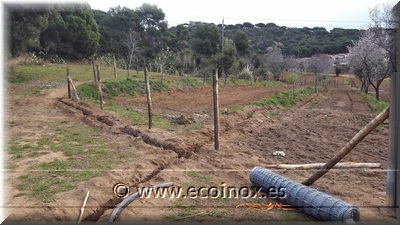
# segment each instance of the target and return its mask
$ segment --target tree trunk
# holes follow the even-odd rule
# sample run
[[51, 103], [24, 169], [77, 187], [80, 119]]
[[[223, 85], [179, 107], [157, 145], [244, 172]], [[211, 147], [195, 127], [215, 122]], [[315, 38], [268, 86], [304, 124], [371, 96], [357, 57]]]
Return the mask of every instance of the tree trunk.
[[132, 61], [133, 53], [129, 53], [129, 59], [127, 67], [127, 78], [131, 77], [130, 76], [130, 70], [132, 63]]
[[363, 78], [359, 80], [362, 82], [362, 83], [360, 91], [364, 93], [368, 94], [369, 90], [368, 91], [369, 87], [369, 83], [370, 84], [368, 80], [368, 78]]
[[380, 97], [379, 88], [380, 90], [381, 83], [382, 83], [384, 79], [381, 79], [377, 80], [376, 86], [370, 78], [368, 78], [369, 84], [372, 85], [375, 91], [375, 96], [377, 101], [378, 100], [379, 101]]
[[378, 80], [377, 85], [376, 98], [379, 102], [380, 98], [380, 91], [379, 93], [380, 87], [381, 85], [384, 80], [385, 79], [380, 79], [382, 80]]
[[130, 63], [128, 63], [127, 66], [127, 80], [130, 76]]
[[145, 64], [144, 67], [144, 74], [146, 89], [147, 104], [148, 108], [148, 129], [151, 129], [152, 127], [152, 109], [151, 96], [150, 85], [148, 76], [147, 72], [147, 68]]

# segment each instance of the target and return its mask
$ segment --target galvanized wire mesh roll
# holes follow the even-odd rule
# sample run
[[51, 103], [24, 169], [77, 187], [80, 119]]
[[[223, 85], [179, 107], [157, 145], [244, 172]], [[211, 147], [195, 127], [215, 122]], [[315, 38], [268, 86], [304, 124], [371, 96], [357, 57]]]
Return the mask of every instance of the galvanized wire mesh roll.
[[284, 190], [286, 196], [280, 199], [287, 204], [291, 205], [308, 214], [318, 219], [328, 221], [344, 221], [349, 220], [360, 221], [360, 213], [358, 207], [354, 205], [333, 197], [327, 194], [289, 179], [274, 172], [268, 169], [260, 167], [254, 167], [250, 173], [250, 180], [254, 186], [261, 187], [262, 191], [267, 192], [271, 188]]

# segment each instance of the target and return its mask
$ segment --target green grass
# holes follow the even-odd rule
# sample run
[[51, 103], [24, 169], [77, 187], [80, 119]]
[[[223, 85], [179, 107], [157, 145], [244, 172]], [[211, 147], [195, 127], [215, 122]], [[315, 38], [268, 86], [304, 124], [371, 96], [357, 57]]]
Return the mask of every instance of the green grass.
[[[26, 144], [22, 145], [15, 142], [8, 147], [8, 151], [15, 155], [35, 157], [41, 155], [37, 150], [47, 149], [57, 152], [61, 152], [68, 158], [64, 160], [55, 159], [49, 162], [44, 162], [35, 164], [29, 167], [29, 175], [23, 175], [20, 177], [22, 181], [18, 188], [24, 193], [34, 197], [37, 200], [44, 202], [52, 202], [54, 194], [71, 190], [75, 187], [79, 181], [87, 180], [100, 175], [126, 156], [108, 151], [110, 145], [108, 141], [92, 128], [88, 127], [74, 126], [64, 129], [57, 129], [54, 134], [50, 134], [47, 136], [43, 136], [37, 141], [35, 146]], [[112, 148], [119, 148], [118, 144]]]
[[299, 73], [294, 73], [290, 74], [286, 79], [285, 77], [284, 81], [290, 84], [293, 84], [293, 81], [299, 78], [300, 76], [301, 78], [301, 74]]
[[[108, 111], [112, 111], [116, 113], [121, 117], [127, 119], [130, 123], [132, 125], [142, 127], [147, 127], [148, 125], [148, 117], [146, 113], [140, 113], [135, 111], [120, 107], [115, 104], [111, 102], [106, 102], [106, 104], [104, 104], [104, 110]], [[153, 126], [159, 128], [165, 129], [167, 130], [171, 130], [174, 125], [171, 121], [167, 119], [160, 116], [156, 115], [153, 114]], [[98, 105], [97, 101], [96, 103], [93, 103]]]
[[52, 64], [50, 65], [46, 65], [42, 66], [36, 65], [35, 66], [31, 65], [21, 65], [17, 66], [14, 72], [14, 74], [10, 74], [9, 77], [9, 81], [12, 83], [22, 83], [26, 82], [43, 78], [55, 77], [59, 77], [64, 74], [66, 70], [64, 65], [56, 64]]
[[351, 81], [350, 78], [346, 77], [343, 78], [344, 85], [351, 85]]
[[[310, 97], [314, 92], [315, 94], [315, 88], [313, 87], [306, 87], [308, 88], [303, 88], [295, 89], [295, 93], [293, 96], [293, 91], [291, 90], [280, 92], [273, 94], [266, 98], [253, 102], [252, 105], [261, 106], [261, 107], [268, 106], [281, 106], [285, 108], [287, 108], [291, 107], [298, 102], [304, 99]], [[317, 91], [320, 91], [321, 88], [317, 88]]]
[[30, 151], [35, 150], [38, 148], [29, 144], [25, 144], [13, 143], [9, 143], [6, 149], [7, 149], [8, 153], [14, 155], [19, 155], [27, 151]]
[[389, 103], [385, 101], [381, 100], [377, 101], [375, 97], [369, 94], [363, 93], [361, 93], [364, 98], [368, 103], [371, 107], [373, 111], [373, 112], [377, 114], [381, 112], [389, 106]]
[[[212, 85], [211, 79], [206, 79], [206, 82], [203, 86], [203, 80], [201, 77], [191, 76], [184, 76], [165, 75], [162, 86], [161, 85], [161, 75], [156, 73], [150, 73], [149, 79], [151, 88], [151, 92], [156, 92], [174, 90], [183, 90], [195, 88], [199, 88]], [[112, 79], [104, 80], [102, 90], [103, 94], [103, 98], [111, 98], [119, 96], [139, 96], [145, 94], [145, 85], [142, 73], [128, 79], [124, 78]], [[99, 99], [98, 87], [97, 83], [90, 82], [78, 86], [78, 94], [84, 98]], [[257, 82], [253, 83], [253, 86], [282, 86], [282, 82], [270, 81], [264, 81], [262, 82]], [[227, 85], [250, 85], [250, 82], [245, 80], [228, 80]], [[219, 83], [223, 83], [222, 79]]]
[[[43, 65], [20, 65], [16, 66], [13, 72], [8, 74], [8, 79], [10, 83], [24, 83], [41, 79], [66, 79], [66, 69], [67, 65], [59, 64], [45, 64]], [[72, 64], [68, 65], [69, 69], [69, 73], [74, 81], [82, 81], [93, 80], [93, 67], [90, 65]], [[113, 77], [113, 67], [101, 67], [100, 69], [101, 79], [107, 79]], [[117, 69], [117, 74], [126, 77], [126, 70]]]

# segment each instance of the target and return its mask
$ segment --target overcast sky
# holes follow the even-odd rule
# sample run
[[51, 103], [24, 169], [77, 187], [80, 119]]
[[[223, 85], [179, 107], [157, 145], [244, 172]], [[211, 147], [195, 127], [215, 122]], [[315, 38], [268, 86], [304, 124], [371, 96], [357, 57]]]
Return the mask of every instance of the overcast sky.
[[110, 7], [114, 7], [119, 5], [128, 7], [133, 9], [140, 6], [145, 2], [156, 5], [162, 9], [166, 15], [169, 26], [173, 26], [191, 21], [211, 22], [217, 24], [221, 23], [223, 17], [226, 24], [234, 24], [248, 22], [255, 24], [260, 22], [265, 23], [273, 22], [280, 26], [295, 27], [311, 27], [320, 26], [330, 30], [335, 27], [348, 28], [365, 28], [369, 22], [369, 9], [374, 7], [382, 3], [396, 3], [396, 1], [376, 0], [333, 0], [329, 1], [321, 0], [303, 0], [299, 1], [291, 0], [235, 0], [228, 1], [206, 0], [115, 0], [108, 1], [97, 0], [89, 0], [87, 1], [92, 8], [107, 11]]

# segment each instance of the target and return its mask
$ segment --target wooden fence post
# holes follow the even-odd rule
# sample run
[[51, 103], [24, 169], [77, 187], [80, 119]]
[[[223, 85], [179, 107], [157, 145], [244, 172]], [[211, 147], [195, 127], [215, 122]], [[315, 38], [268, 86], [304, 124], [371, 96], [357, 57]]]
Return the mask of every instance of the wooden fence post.
[[116, 66], [116, 62], [115, 55], [113, 55], [113, 61], [114, 75], [114, 79], [117, 79]]
[[150, 84], [148, 76], [146, 64], [144, 67], [144, 74], [146, 90], [147, 103], [148, 109], [148, 129], [151, 129], [152, 127], [152, 108], [151, 95]]
[[75, 95], [76, 101], [80, 101], [80, 99], [78, 95], [76, 87], [73, 82], [72, 79], [69, 74], [69, 70], [67, 70], [67, 78], [68, 82], [72, 87], [74, 91]]
[[97, 75], [98, 89], [100, 97], [99, 96], [100, 100], [99, 98], [100, 102], [100, 109], [103, 110], [103, 101], [102, 90], [101, 86], [100, 71], [99, 65], [96, 65]]
[[66, 68], [67, 80], [67, 86], [68, 94], [68, 98], [71, 99], [71, 85], [69, 77], [70, 77], [69, 72], [69, 67]]
[[92, 59], [93, 74], [94, 82], [97, 82], [96, 72], [95, 67], [95, 59], [93, 54]]
[[315, 85], [314, 92], [317, 92], [318, 79], [318, 75], [316, 75], [315, 81]]
[[293, 79], [293, 89], [292, 87], [293, 95], [293, 99], [295, 99], [295, 79]]
[[219, 105], [218, 86], [218, 69], [216, 69], [216, 71], [213, 77], [213, 99], [214, 117], [214, 146], [215, 150], [219, 150]]

